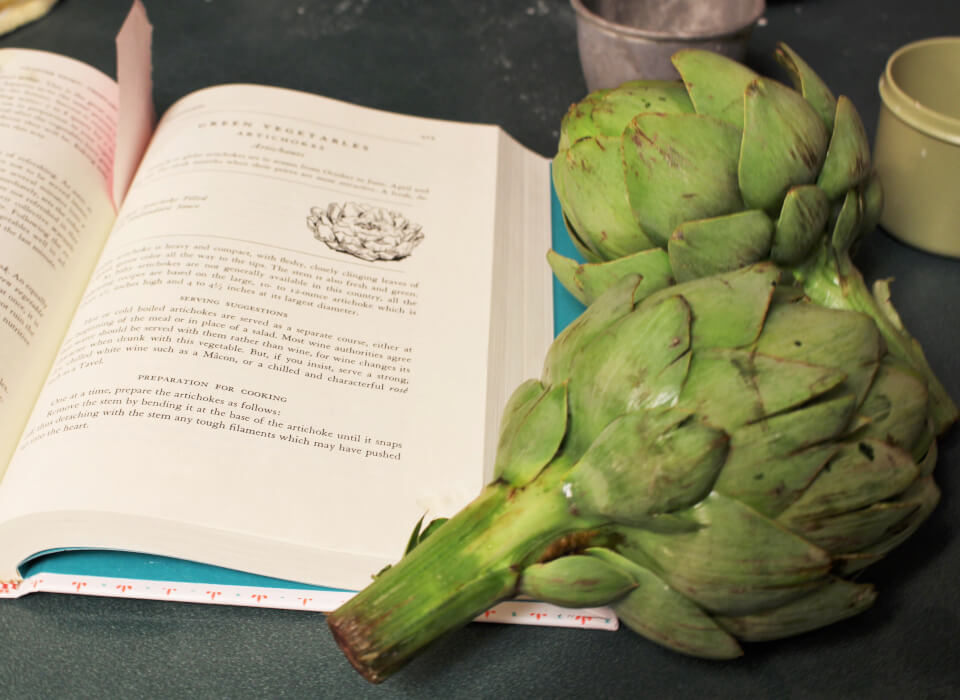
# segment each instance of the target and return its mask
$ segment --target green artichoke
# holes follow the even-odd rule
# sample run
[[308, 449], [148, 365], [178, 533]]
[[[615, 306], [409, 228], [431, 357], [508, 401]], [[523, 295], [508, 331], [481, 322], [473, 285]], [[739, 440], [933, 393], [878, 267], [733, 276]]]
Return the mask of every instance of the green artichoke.
[[872, 586], [844, 578], [882, 557], [914, 531], [936, 505], [939, 493], [931, 475], [937, 457], [924, 378], [888, 351], [872, 318], [860, 312], [824, 308], [780, 283], [781, 270], [767, 262], [653, 291], [636, 275], [620, 278], [556, 339], [547, 355], [542, 378], [522, 384], [508, 401], [501, 425], [494, 480], [469, 506], [422, 538], [415, 532], [409, 553], [327, 619], [335, 637], [354, 666], [369, 680], [382, 681], [436, 637], [465, 623], [500, 600], [523, 594], [564, 606], [612, 605], [626, 626], [660, 644], [697, 657], [730, 658], [742, 653], [738, 640], [769, 640], [820, 627], [864, 610], [876, 598]]
[[860, 237], [876, 228], [882, 204], [882, 189], [871, 164], [868, 140], [858, 112], [847, 97], [837, 97], [796, 53], [781, 43], [775, 56], [790, 74], [795, 89], [765, 77], [728, 58], [703, 50], [683, 50], [672, 56], [681, 81], [633, 81], [613, 90], [598, 90], [572, 106], [564, 118], [552, 176], [571, 239], [589, 264], [583, 265], [552, 252], [549, 260], [560, 281], [585, 304], [612, 278], [633, 270], [657, 287], [720, 272], [769, 259], [786, 269], [811, 299], [826, 306], [864, 311], [874, 318], [892, 352], [925, 375], [930, 391], [931, 411], [939, 432], [957, 418], [957, 409], [890, 304], [887, 282], [879, 283], [871, 294], [849, 256]]

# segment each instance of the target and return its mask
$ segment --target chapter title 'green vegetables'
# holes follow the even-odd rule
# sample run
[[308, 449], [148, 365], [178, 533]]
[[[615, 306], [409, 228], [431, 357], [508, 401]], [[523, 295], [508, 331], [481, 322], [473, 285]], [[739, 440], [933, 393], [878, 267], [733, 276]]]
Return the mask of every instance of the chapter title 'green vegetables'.
[[931, 478], [936, 452], [925, 377], [888, 351], [875, 322], [863, 312], [824, 308], [782, 282], [779, 268], [766, 262], [652, 291], [638, 275], [624, 277], [602, 294], [552, 343], [541, 378], [521, 384], [508, 402], [501, 427], [494, 480], [469, 506], [419, 540], [409, 553], [328, 618], [331, 630], [353, 665], [372, 682], [386, 678], [430, 642], [503, 599], [522, 594], [566, 606], [612, 605], [625, 625], [657, 643], [696, 656], [723, 659], [741, 654], [740, 640], [765, 640], [801, 633], [863, 611], [876, 598], [872, 586], [849, 578], [908, 537], [936, 505], [939, 492]]
[[889, 300], [888, 283], [878, 282], [871, 293], [849, 255], [862, 236], [875, 228], [882, 205], [882, 188], [872, 168], [868, 140], [858, 112], [847, 97], [836, 97], [800, 57], [782, 43], [775, 56], [791, 76], [794, 89], [763, 76], [728, 58], [706, 51], [684, 49], [673, 56], [681, 81], [634, 81], [612, 90], [598, 90], [572, 106], [564, 118], [552, 175], [570, 235], [588, 265], [550, 253], [551, 266], [566, 288], [587, 304], [598, 286], [629, 271], [640, 273], [652, 287], [687, 280], [770, 259], [785, 269], [810, 298], [825, 306], [863, 311], [874, 318], [891, 351], [926, 376], [935, 425], [940, 432], [957, 418], [957, 408], [930, 368], [918, 343], [909, 335]]

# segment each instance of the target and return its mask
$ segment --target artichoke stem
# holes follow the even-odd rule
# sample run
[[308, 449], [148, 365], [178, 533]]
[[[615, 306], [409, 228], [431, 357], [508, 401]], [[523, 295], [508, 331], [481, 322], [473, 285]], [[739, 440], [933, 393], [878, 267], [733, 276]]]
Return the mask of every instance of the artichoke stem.
[[839, 253], [823, 248], [812, 264], [793, 270], [795, 277], [802, 283], [804, 291], [813, 301], [830, 308], [854, 310], [865, 313], [873, 318], [886, 343], [890, 353], [906, 362], [925, 377], [928, 389], [928, 409], [933, 419], [937, 435], [943, 433], [958, 417], [958, 408], [928, 363], [921, 346], [898, 321], [894, 320], [869, 290], [861, 274], [845, 252]]
[[468, 622], [499, 601], [514, 596], [522, 568], [536, 561], [553, 541], [578, 528], [581, 519], [571, 513], [557, 483], [550, 487], [539, 480], [519, 490], [497, 482], [487, 487], [476, 500], [434, 532], [395, 565], [380, 573], [369, 586], [328, 616], [328, 623], [336, 640], [355, 669], [369, 681], [377, 683], [390, 676], [432, 640]]

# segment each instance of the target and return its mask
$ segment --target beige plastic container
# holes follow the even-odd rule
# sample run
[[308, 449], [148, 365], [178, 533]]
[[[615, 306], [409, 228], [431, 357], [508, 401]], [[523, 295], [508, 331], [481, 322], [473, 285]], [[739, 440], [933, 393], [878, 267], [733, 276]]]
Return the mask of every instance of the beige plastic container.
[[903, 46], [890, 57], [879, 83], [879, 90], [882, 102], [877, 126], [874, 159], [884, 191], [884, 205], [880, 223], [882, 227], [908, 244], [939, 254], [960, 257], [960, 37], [942, 37], [919, 41]]

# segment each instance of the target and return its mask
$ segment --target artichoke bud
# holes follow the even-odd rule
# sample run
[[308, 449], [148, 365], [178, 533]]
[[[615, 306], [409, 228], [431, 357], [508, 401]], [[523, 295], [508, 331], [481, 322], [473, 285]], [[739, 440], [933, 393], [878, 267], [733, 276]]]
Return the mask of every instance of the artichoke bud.
[[515, 486], [520, 486], [532, 480], [557, 452], [566, 432], [567, 410], [567, 397], [566, 382], [545, 390], [537, 380], [529, 380], [518, 387], [507, 404], [500, 433], [494, 469], [494, 477]]
[[[673, 277], [681, 282], [768, 258], [787, 269], [796, 284], [815, 302], [834, 308], [863, 311], [876, 320], [890, 351], [924, 374], [930, 392], [929, 407], [938, 434], [958, 418], [960, 411], [929, 365], [919, 345], [897, 320], [888, 302], [871, 296], [849, 258], [862, 236], [876, 227], [883, 204], [882, 186], [872, 168], [867, 134], [857, 110], [847, 97], [836, 98], [808, 65], [786, 45], [780, 44], [776, 56], [789, 74], [795, 89], [760, 75], [731, 59], [703, 50], [683, 50], [671, 58], [682, 79], [674, 83], [636, 82], [588, 96], [565, 117], [554, 169], [554, 183], [573, 242], [588, 261], [596, 263], [656, 247], [668, 250]], [[568, 267], [557, 277], [586, 304], [595, 296]], [[757, 218], [753, 211], [764, 213], [773, 223]]]
[[562, 490], [577, 514], [602, 517], [616, 522], [642, 524], [652, 516], [693, 505], [708, 493], [726, 456], [728, 439], [725, 433], [692, 418], [682, 410], [629, 412], [611, 422], [590, 446], [566, 478]]
[[636, 586], [634, 577], [622, 568], [596, 557], [585, 554], [573, 554], [542, 563], [534, 564], [525, 568], [519, 578], [518, 593], [546, 602], [569, 607], [577, 607], [605, 605], [625, 595]]

